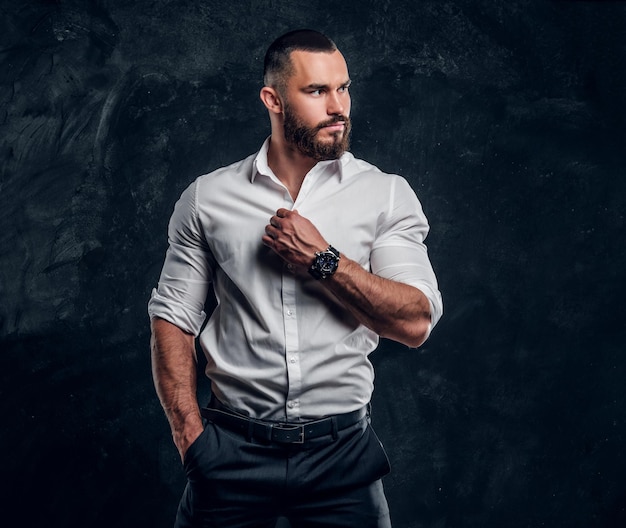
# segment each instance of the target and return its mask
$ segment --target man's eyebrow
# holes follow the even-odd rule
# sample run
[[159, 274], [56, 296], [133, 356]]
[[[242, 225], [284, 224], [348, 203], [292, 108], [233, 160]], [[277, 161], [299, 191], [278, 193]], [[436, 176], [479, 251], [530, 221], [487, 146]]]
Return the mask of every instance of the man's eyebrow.
[[320, 89], [324, 89], [328, 88], [328, 85], [326, 84], [322, 84], [312, 83], [304, 87], [306, 89], [311, 89], [315, 90]]
[[[328, 89], [330, 85], [326, 84], [311, 83], [303, 88], [308, 89], [319, 90], [322, 89]], [[347, 87], [351, 85], [352, 81], [350, 78], [340, 85], [340, 87]]]

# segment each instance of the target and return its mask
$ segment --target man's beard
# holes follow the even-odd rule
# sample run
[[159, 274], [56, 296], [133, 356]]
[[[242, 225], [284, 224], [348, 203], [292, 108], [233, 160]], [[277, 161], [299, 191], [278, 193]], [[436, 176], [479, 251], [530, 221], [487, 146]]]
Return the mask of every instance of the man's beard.
[[[349, 149], [349, 139], [351, 128], [351, 123], [349, 117], [341, 115], [337, 115], [330, 119], [321, 123], [314, 127], [309, 127], [303, 123], [291, 109], [289, 105], [285, 105], [284, 112], [284, 133], [287, 143], [296, 147], [301, 153], [318, 161], [332, 160], [337, 159], [345, 152]], [[344, 122], [344, 127], [343, 132], [336, 132], [332, 134], [334, 140], [330, 142], [322, 142], [317, 137], [318, 132], [328, 125], [338, 122]]]

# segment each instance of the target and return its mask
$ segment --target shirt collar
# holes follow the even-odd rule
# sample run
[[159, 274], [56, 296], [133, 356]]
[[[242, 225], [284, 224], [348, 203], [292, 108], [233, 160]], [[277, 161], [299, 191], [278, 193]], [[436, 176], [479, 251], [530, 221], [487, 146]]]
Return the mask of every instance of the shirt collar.
[[[322, 161], [317, 163], [310, 172], [322, 173], [322, 169], [330, 174], [336, 175], [340, 183], [343, 179], [346, 171], [345, 167], [353, 158], [352, 153], [346, 152], [337, 160]], [[250, 177], [253, 184], [257, 175], [264, 175], [273, 180], [278, 180], [268, 164], [267, 156], [271, 138], [270, 135], [264, 142], [254, 160], [253, 167]]]

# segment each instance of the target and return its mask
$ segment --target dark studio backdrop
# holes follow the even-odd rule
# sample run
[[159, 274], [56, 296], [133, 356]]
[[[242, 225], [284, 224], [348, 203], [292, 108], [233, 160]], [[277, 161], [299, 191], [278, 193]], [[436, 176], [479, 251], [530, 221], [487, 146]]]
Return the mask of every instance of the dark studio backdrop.
[[332, 36], [346, 56], [353, 79], [353, 152], [386, 170], [404, 175], [418, 193], [431, 224], [428, 246], [444, 297], [446, 313], [427, 344], [416, 351], [385, 341], [372, 357], [377, 370], [373, 420], [395, 469], [385, 482], [395, 528], [614, 528], [626, 526], [626, 407], [624, 214], [626, 209], [626, 3], [597, 1], [464, 0], [432, 1], [181, 1], [10, 1], [2, 0], [0, 14], [0, 420], [1, 524], [6, 526], [169, 528], [185, 480], [151, 381], [146, 302], [159, 274], [166, 247], [166, 224], [179, 193], [198, 175], [255, 152], [269, 132], [268, 118], [258, 99], [264, 50], [275, 37], [297, 27], [314, 27]]

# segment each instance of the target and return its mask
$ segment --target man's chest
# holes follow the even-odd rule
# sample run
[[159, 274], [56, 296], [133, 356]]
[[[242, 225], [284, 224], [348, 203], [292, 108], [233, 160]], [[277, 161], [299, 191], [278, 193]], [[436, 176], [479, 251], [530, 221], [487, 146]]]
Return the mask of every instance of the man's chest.
[[387, 198], [363, 185], [320, 185], [314, 189], [305, 189], [294, 202], [286, 191], [259, 185], [250, 185], [219, 189], [219, 193], [199, 204], [200, 219], [205, 238], [217, 263], [223, 267], [236, 260], [245, 259], [248, 263], [258, 261], [261, 265], [267, 258], [267, 250], [261, 240], [270, 219], [279, 208], [297, 209], [300, 214], [310, 220], [326, 240], [349, 257], [368, 267], [370, 253], [376, 237]]

